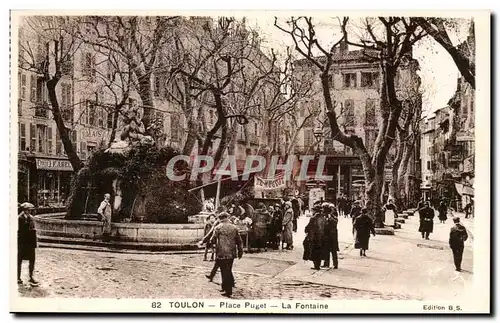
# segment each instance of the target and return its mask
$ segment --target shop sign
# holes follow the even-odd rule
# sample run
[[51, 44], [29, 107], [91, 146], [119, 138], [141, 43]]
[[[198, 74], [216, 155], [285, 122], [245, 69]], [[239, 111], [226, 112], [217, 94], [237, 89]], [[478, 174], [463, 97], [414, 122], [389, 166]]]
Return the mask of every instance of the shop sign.
[[82, 138], [86, 140], [95, 141], [97, 142], [104, 139], [105, 135], [105, 131], [100, 129], [86, 128], [82, 130], [81, 135], [82, 133]]
[[36, 161], [36, 168], [40, 170], [44, 170], [63, 171], [73, 171], [73, 168], [71, 164], [68, 160], [46, 159], [37, 158]]

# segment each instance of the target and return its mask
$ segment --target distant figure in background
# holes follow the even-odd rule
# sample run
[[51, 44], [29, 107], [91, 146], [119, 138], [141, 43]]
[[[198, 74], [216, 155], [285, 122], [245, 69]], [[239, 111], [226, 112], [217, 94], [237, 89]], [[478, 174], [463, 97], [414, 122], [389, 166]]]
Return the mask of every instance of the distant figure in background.
[[243, 250], [242, 241], [237, 227], [229, 222], [227, 213], [222, 213], [218, 216], [221, 222], [214, 230], [212, 238], [212, 243], [215, 243], [216, 249], [216, 262], [221, 270], [223, 296], [231, 297], [233, 288], [235, 283], [232, 269], [235, 257], [241, 258], [243, 254]]
[[[290, 201], [286, 201], [288, 202], [285, 202], [285, 209], [282, 222], [282, 243], [287, 245], [286, 246], [286, 250], [292, 250], [293, 248], [293, 215], [292, 204]], [[282, 247], [284, 248], [284, 244]]]
[[[206, 236], [213, 230], [216, 220], [215, 216], [212, 213], [207, 219], [207, 221], [204, 228], [204, 236]], [[212, 252], [210, 261], [214, 260], [215, 249], [213, 245], [210, 241], [210, 239], [207, 239], [205, 247], [204, 256], [204, 257], [203, 261], [207, 261], [207, 255], [210, 248]]]
[[450, 248], [452, 249], [455, 267], [456, 267], [456, 271], [461, 271], [461, 266], [464, 247], [464, 243], [468, 238], [467, 229], [460, 223], [460, 219], [456, 216], [452, 221], [456, 224], [450, 229], [449, 242]]
[[206, 200], [205, 201], [203, 209], [206, 212], [211, 212], [215, 211], [215, 205], [213, 199], [214, 198], [210, 198]]
[[104, 199], [101, 203], [97, 211], [97, 212], [101, 219], [103, 223], [102, 230], [103, 228], [103, 236], [106, 237], [110, 235], [111, 231], [111, 219], [112, 213], [110, 201], [111, 196], [108, 192], [104, 195]]
[[419, 212], [419, 217], [420, 221], [419, 232], [421, 232], [422, 238], [429, 240], [429, 236], [433, 231], [433, 219], [435, 216], [434, 210], [430, 207], [430, 203], [426, 200], [424, 208], [420, 209]]
[[21, 274], [22, 260], [29, 260], [29, 283], [32, 285], [38, 285], [38, 282], [34, 278], [35, 260], [36, 256], [37, 236], [34, 221], [32, 217], [32, 210], [34, 209], [34, 205], [26, 202], [20, 205], [21, 212], [18, 217], [18, 222], [17, 245], [18, 249], [17, 262], [17, 283], [22, 284]]
[[445, 223], [445, 222], [447, 219], [447, 212], [448, 208], [445, 201], [443, 200], [442, 199], [438, 208], [439, 215], [438, 216], [440, 223]]
[[394, 226], [395, 224], [395, 218], [397, 217], [397, 213], [396, 206], [393, 202], [393, 199], [389, 198], [389, 199], [385, 205], [384, 204], [383, 210], [385, 214], [384, 224], [388, 226]]
[[472, 214], [473, 217], [473, 200], [472, 200], [468, 203], [467, 203], [464, 209], [465, 214], [465, 218], [470, 218]]
[[297, 232], [298, 225], [297, 224], [298, 218], [300, 217], [301, 213], [300, 205], [299, 201], [295, 198], [294, 198], [291, 200], [293, 213], [293, 218], [292, 222], [293, 226], [293, 232]]
[[369, 245], [370, 233], [372, 233], [374, 237], [376, 234], [374, 229], [374, 225], [372, 219], [368, 215], [368, 210], [365, 208], [363, 208], [360, 215], [354, 219], [353, 229], [355, 236], [355, 248], [360, 250], [360, 256], [366, 257], [366, 252], [369, 248]]

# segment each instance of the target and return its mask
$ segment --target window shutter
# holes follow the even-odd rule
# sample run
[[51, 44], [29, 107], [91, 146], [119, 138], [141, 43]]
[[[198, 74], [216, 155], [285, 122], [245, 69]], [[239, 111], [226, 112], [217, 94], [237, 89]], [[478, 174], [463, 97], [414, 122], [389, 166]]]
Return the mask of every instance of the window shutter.
[[53, 139], [52, 131], [52, 127], [48, 127], [48, 135], [47, 148], [47, 152], [50, 156], [52, 153], [52, 137]]

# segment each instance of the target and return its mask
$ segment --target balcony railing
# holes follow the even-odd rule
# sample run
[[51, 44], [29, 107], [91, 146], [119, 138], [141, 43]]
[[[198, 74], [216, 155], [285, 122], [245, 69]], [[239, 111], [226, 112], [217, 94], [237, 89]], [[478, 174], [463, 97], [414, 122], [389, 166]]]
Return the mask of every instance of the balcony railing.
[[49, 106], [47, 102], [37, 102], [35, 106], [35, 116], [38, 117], [48, 118]]

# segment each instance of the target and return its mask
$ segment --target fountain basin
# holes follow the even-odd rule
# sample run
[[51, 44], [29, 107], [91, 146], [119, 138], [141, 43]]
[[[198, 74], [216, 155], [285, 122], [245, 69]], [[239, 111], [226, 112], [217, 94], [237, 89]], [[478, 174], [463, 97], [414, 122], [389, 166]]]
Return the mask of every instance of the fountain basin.
[[204, 237], [204, 224], [200, 223], [176, 224], [138, 223], [112, 223], [110, 236], [105, 239], [102, 234], [102, 222], [89, 220], [70, 220], [64, 219], [64, 213], [55, 213], [51, 214], [39, 214], [34, 217], [39, 242], [101, 246], [129, 249], [148, 250], [169, 250], [198, 249], [197, 243]]

